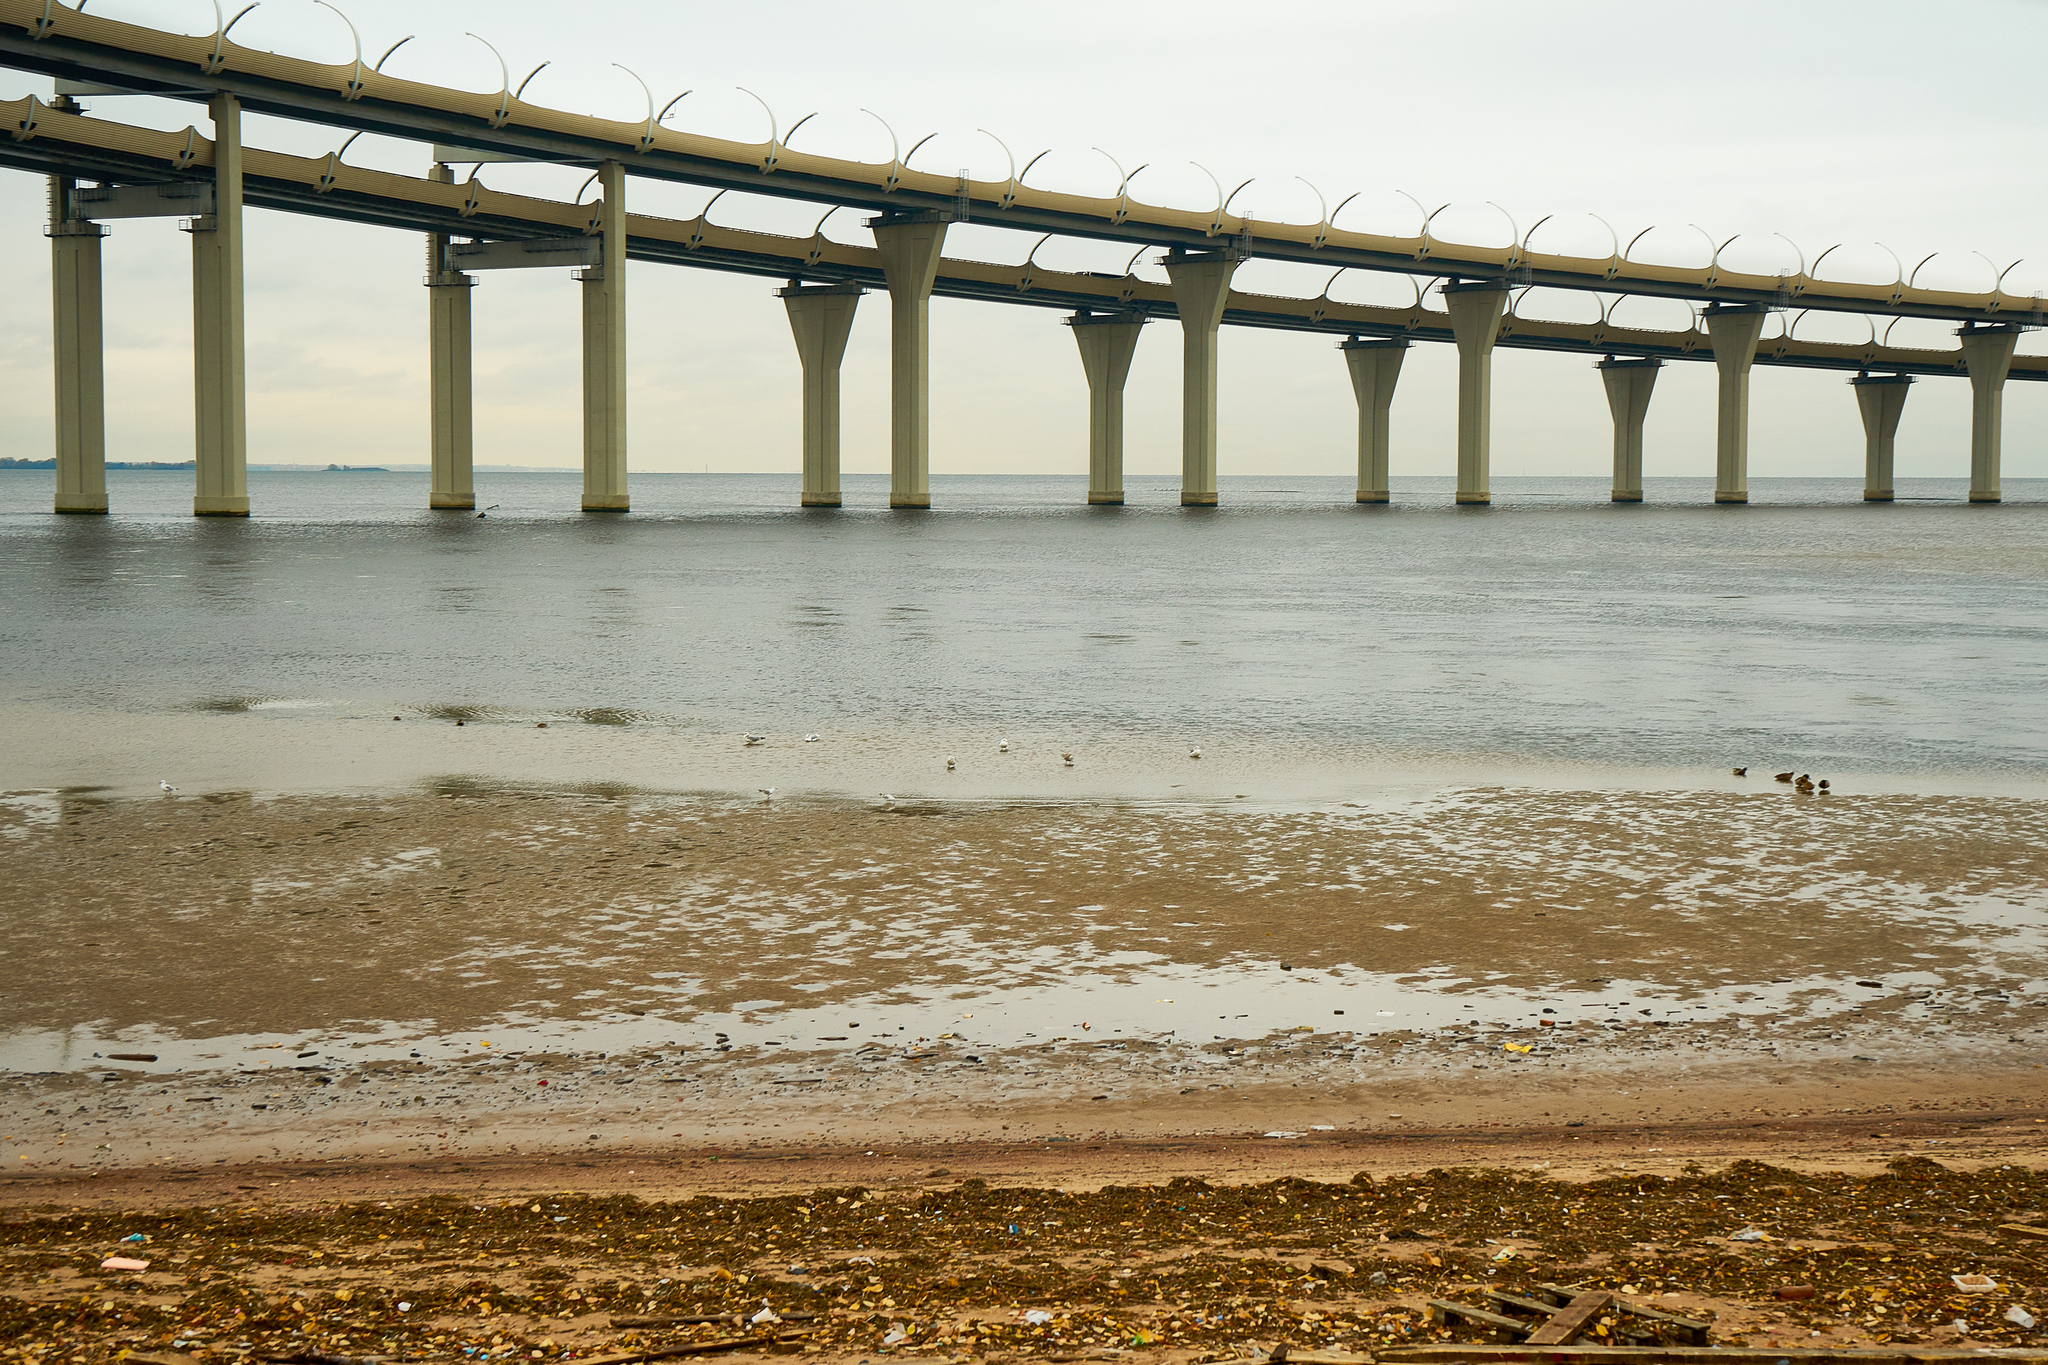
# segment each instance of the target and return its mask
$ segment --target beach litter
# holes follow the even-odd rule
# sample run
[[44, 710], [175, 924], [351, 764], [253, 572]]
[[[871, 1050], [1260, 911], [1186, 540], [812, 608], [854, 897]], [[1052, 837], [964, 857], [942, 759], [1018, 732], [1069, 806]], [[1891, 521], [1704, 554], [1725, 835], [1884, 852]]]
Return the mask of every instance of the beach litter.
[[2014, 1324], [2025, 1330], [2029, 1330], [2036, 1326], [2037, 1321], [2036, 1317], [2019, 1305], [2013, 1305], [2008, 1307], [2004, 1315], [2005, 1320]]
[[1768, 1235], [1755, 1227], [1746, 1227], [1729, 1235], [1729, 1240], [1737, 1242], [1759, 1242], [1769, 1240]]
[[1995, 1292], [1999, 1287], [1998, 1283], [1990, 1277], [1982, 1274], [1951, 1275], [1951, 1281], [1959, 1292], [1967, 1294], [1981, 1294]]
[[101, 1262], [100, 1269], [105, 1270], [132, 1272], [142, 1272], [149, 1268], [151, 1262], [125, 1257], [109, 1257]]

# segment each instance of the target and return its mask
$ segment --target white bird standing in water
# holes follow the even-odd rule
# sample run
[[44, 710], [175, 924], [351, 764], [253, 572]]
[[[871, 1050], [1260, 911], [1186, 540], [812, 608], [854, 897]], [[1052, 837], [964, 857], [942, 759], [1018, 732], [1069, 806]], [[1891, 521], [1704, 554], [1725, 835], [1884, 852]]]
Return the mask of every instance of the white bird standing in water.
[[750, 734], [743, 734], [744, 746], [749, 747], [757, 745], [763, 742], [767, 736], [764, 735]]
[[808, 743], [816, 743], [820, 741], [820, 736], [815, 733], [807, 733], [803, 738], [803, 742]]
[[884, 809], [893, 808], [896, 803], [896, 798], [890, 793], [884, 792], [879, 794], [880, 799]]
[[764, 797], [765, 800], [772, 801], [776, 793], [776, 788], [771, 786], [757, 789]]
[[1199, 747], [1192, 747], [1189, 752], [1189, 759], [1199, 760], [1202, 755]]
[[998, 751], [1005, 753], [1009, 751], [1009, 744], [1006, 738], [999, 740]]
[[164, 780], [160, 780], [159, 785], [161, 791], [168, 793], [175, 792], [177, 789]]
[[948, 756], [945, 761], [946, 770], [950, 772], [955, 770], [956, 762], [954, 757]]

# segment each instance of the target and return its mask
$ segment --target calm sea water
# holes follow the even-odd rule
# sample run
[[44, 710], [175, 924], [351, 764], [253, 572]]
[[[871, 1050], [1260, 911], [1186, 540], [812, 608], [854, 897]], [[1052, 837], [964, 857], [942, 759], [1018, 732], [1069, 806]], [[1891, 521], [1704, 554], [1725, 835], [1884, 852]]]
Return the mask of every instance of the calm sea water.
[[1173, 478], [1131, 479], [1129, 507], [1090, 510], [1072, 477], [934, 477], [931, 513], [888, 513], [884, 477], [848, 477], [846, 510], [802, 512], [794, 476], [635, 475], [630, 517], [580, 515], [576, 474], [479, 475], [487, 517], [426, 512], [424, 474], [252, 473], [249, 522], [191, 519], [189, 472], [113, 472], [111, 518], [49, 516], [49, 471], [0, 472], [0, 699], [68, 702], [89, 726], [93, 707], [188, 709], [218, 696], [618, 712], [721, 728], [777, 723], [1050, 725], [1079, 716], [1098, 729], [1370, 744], [1412, 755], [1482, 755], [1646, 765], [1724, 765], [1730, 752], [1767, 752], [1820, 770], [2048, 777], [2048, 481], [2012, 482], [2002, 507], [1967, 507], [1961, 481], [1907, 481], [1897, 506], [1864, 506], [1855, 481], [1756, 480], [1748, 508], [1713, 508], [1710, 480], [1651, 480], [1646, 505], [1610, 506], [1604, 479], [1501, 479], [1491, 509], [1454, 509], [1449, 479], [1396, 480], [1392, 507], [1356, 508], [1345, 478], [1226, 477], [1219, 510], [1181, 510]]

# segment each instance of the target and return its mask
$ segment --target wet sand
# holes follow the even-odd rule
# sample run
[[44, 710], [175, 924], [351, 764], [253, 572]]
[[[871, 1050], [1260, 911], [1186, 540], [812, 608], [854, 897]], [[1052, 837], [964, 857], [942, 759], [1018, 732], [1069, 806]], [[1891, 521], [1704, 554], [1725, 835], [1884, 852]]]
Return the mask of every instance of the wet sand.
[[17, 1168], [110, 1167], [191, 1160], [568, 1151], [591, 1145], [939, 1141], [1383, 1130], [1483, 1122], [1696, 1120], [1976, 1099], [2033, 1103], [2048, 1015], [2039, 914], [2048, 880], [2048, 804], [1988, 798], [1745, 793], [1467, 789], [1317, 811], [1105, 804], [858, 806], [456, 785], [379, 797], [17, 795], [5, 808], [4, 946], [16, 976], [0, 1007], [7, 1162]]

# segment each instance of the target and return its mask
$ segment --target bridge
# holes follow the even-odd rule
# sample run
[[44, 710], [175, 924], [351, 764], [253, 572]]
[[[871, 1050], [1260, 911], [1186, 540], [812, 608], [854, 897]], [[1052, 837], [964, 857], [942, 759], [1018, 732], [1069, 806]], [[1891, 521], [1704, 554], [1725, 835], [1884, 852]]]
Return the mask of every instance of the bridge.
[[[1919, 377], [1965, 377], [1973, 390], [1969, 500], [1999, 501], [2003, 385], [2010, 379], [2048, 380], [2048, 358], [2014, 354], [2022, 330], [2048, 322], [2040, 296], [1929, 290], [1901, 267], [1888, 285], [1822, 279], [1818, 260], [1770, 277], [1723, 269], [1720, 248], [1703, 268], [1634, 262], [1617, 238], [1605, 259], [1532, 252], [1534, 229], [1497, 248], [1435, 240], [1426, 219], [1414, 237], [1387, 237], [1318, 224], [1253, 223], [1218, 186], [1213, 211], [1150, 206], [1130, 197], [1130, 174], [1108, 198], [1029, 187], [1030, 163], [997, 182], [912, 169], [899, 143], [886, 164], [799, 152], [779, 126], [764, 143], [729, 142], [667, 127], [650, 90], [644, 122], [615, 122], [524, 103], [510, 80], [486, 95], [395, 78], [362, 55], [337, 66], [238, 47], [228, 18], [210, 35], [181, 35], [116, 21], [50, 0], [0, 0], [0, 65], [55, 78], [59, 94], [0, 103], [0, 165], [49, 177], [56, 385], [56, 512], [106, 512], [101, 263], [106, 220], [155, 216], [185, 219], [194, 255], [195, 515], [248, 515], [242, 300], [243, 209], [251, 206], [425, 234], [434, 508], [472, 508], [471, 291], [483, 270], [573, 267], [582, 289], [584, 511], [627, 511], [626, 263], [648, 262], [779, 278], [802, 374], [803, 505], [839, 506], [840, 363], [860, 297], [886, 291], [891, 317], [891, 507], [929, 507], [928, 303], [934, 295], [1065, 311], [1089, 389], [1089, 503], [1123, 502], [1123, 385], [1143, 327], [1173, 320], [1183, 345], [1182, 504], [1216, 504], [1218, 331], [1224, 324], [1332, 334], [1338, 341], [1358, 405], [1358, 503], [1387, 502], [1390, 401], [1411, 343], [1453, 344], [1459, 356], [1456, 502], [1488, 503], [1492, 358], [1499, 347], [1575, 352], [1594, 358], [1613, 415], [1613, 500], [1642, 500], [1642, 428], [1659, 369], [1667, 361], [1713, 362], [1717, 370], [1716, 503], [1747, 502], [1750, 370], [1757, 364], [1850, 372], [1866, 436], [1865, 500], [1893, 498], [1893, 441], [1909, 386]], [[627, 184], [635, 176], [865, 211], [873, 246], [797, 237], [748, 230], [628, 212]], [[428, 173], [413, 177], [243, 145], [245, 110], [431, 144]], [[1445, 307], [1372, 305], [1241, 291], [1232, 276], [1254, 258], [1436, 281]], [[964, 220], [1132, 247], [1122, 275], [1003, 264], [945, 256], [947, 226]], [[1650, 330], [1613, 324], [1609, 302], [1589, 324], [1517, 316], [1515, 302], [1536, 288], [1685, 301], [1695, 316], [1684, 330]], [[595, 199], [571, 202], [503, 193], [453, 169], [500, 160], [589, 166]], [[205, 103], [213, 134], [155, 131], [87, 113], [77, 95], [144, 93]], [[1801, 341], [1790, 324], [1766, 338], [1767, 323], [1794, 310], [1857, 315], [1871, 322], [1865, 344]], [[1876, 322], [1907, 317], [1955, 323], [1953, 350], [1890, 347]], [[1153, 251], [1169, 282], [1142, 281], [1131, 271]]]

